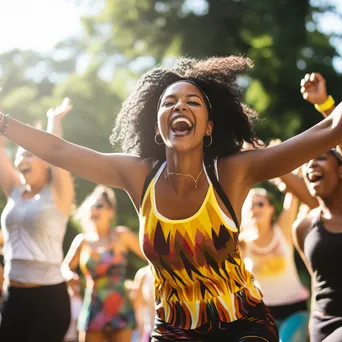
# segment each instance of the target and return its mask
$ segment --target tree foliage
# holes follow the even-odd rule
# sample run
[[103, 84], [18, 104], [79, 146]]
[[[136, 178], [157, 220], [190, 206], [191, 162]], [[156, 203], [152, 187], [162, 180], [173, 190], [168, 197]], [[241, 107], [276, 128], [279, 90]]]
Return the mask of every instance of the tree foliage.
[[[66, 95], [72, 99], [74, 108], [64, 122], [65, 137], [70, 141], [105, 152], [112, 151], [108, 139], [114, 119], [113, 114], [118, 111], [121, 102], [132, 87], [137, 77], [148, 68], [160, 63], [167, 64], [180, 54], [198, 58], [216, 55], [247, 55], [255, 61], [255, 69], [251, 74], [238, 79], [239, 84], [245, 89], [245, 101], [260, 113], [260, 119], [255, 126], [262, 139], [278, 138], [285, 139], [307, 128], [321, 119], [320, 115], [302, 99], [299, 90], [300, 80], [306, 72], [319, 71], [326, 77], [330, 93], [338, 100], [341, 77], [333, 68], [332, 62], [337, 53], [329, 37], [318, 30], [317, 17], [335, 9], [319, 1], [314, 4], [307, 0], [230, 0], [104, 0], [100, 3], [94, 0], [86, 0], [93, 12], [82, 19], [85, 35], [60, 42], [52, 53], [44, 55], [34, 51], [13, 50], [0, 55], [1, 95], [1, 110], [10, 112], [13, 116], [30, 123], [39, 120], [45, 125], [45, 113], [48, 108], [57, 105]], [[119, 203], [118, 223], [127, 225], [137, 230], [138, 226], [136, 214], [126, 194], [118, 190]], [[78, 204], [95, 185], [76, 178]], [[66, 247], [76, 230], [66, 240]], [[77, 5], [85, 1], [78, 0]], [[9, 144], [13, 152], [15, 147]], [[2, 197], [0, 204], [5, 204]]]

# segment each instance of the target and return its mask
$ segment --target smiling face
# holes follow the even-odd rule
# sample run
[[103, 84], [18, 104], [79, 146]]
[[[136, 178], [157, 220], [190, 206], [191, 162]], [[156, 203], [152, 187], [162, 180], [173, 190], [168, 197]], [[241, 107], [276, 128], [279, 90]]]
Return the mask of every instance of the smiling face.
[[16, 156], [14, 164], [20, 173], [23, 180], [25, 184], [32, 186], [39, 185], [49, 182], [48, 181], [49, 164], [39, 158], [35, 156], [31, 153], [21, 148], [19, 148]]
[[311, 195], [317, 197], [321, 197], [322, 199], [326, 199], [330, 197], [334, 192], [341, 181], [342, 169], [337, 160], [329, 151], [311, 160], [303, 166], [303, 173], [305, 182], [308, 189]]
[[94, 198], [94, 200], [91, 205], [90, 210], [90, 219], [95, 225], [100, 226], [107, 226], [108, 222], [113, 218], [114, 212], [110, 205], [106, 200], [103, 195], [101, 195], [96, 198]]
[[275, 210], [272, 204], [271, 204], [266, 196], [258, 195], [260, 194], [256, 194], [252, 196], [251, 195], [250, 204], [251, 217], [255, 222], [256, 223], [267, 222], [271, 222], [274, 214]]
[[187, 82], [177, 82], [167, 88], [161, 99], [158, 114], [157, 134], [160, 134], [166, 146], [173, 149], [183, 152], [189, 151], [195, 148], [203, 145], [203, 137], [212, 133], [212, 122], [208, 120], [208, 110], [205, 101], [201, 92], [195, 85]]

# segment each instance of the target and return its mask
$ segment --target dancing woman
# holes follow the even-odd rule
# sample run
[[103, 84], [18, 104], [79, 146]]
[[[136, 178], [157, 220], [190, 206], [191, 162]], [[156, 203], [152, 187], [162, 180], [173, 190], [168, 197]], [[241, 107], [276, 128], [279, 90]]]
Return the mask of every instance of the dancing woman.
[[116, 212], [116, 202], [115, 195], [112, 189], [98, 185], [81, 206], [77, 214], [86, 232], [76, 236], [63, 263], [63, 270], [68, 278], [73, 278], [73, 272], [79, 265], [86, 278], [86, 289], [83, 304], [78, 323], [80, 334], [80, 341], [93, 342], [100, 342], [108, 340], [112, 342], [130, 342], [132, 331], [136, 326], [134, 311], [124, 285], [126, 274], [128, 251], [132, 251], [140, 257], [145, 258], [141, 251], [138, 238], [130, 229], [120, 226], [112, 229], [112, 219]]
[[126, 190], [139, 214], [141, 246], [151, 265], [155, 281], [155, 292], [157, 316], [152, 336], [153, 342], [178, 340], [205, 341], [215, 338], [219, 341], [243, 342], [248, 341], [278, 341], [277, 327], [262, 300], [262, 295], [254, 284], [252, 275], [245, 269], [238, 247], [239, 223], [241, 219], [241, 209], [248, 192], [254, 184], [285, 174], [298, 167], [318, 153], [322, 153], [342, 141], [342, 104], [338, 106], [330, 116], [307, 131], [276, 146], [244, 152], [240, 152], [243, 142], [253, 143], [256, 139], [250, 123], [253, 112], [240, 102], [240, 93], [235, 82], [237, 75], [252, 67], [252, 63], [248, 58], [233, 56], [201, 60], [180, 59], [172, 69], [156, 68], [144, 75], [138, 83], [137, 88], [125, 102], [118, 117], [112, 140], [120, 143], [126, 154], [103, 154], [68, 142], [55, 136], [28, 126], [4, 114], [0, 115], [0, 132], [40, 157], [93, 182]]
[[[49, 164], [22, 147], [18, 149], [13, 166], [5, 152], [1, 137], [0, 160], [1, 158], [0, 185], [7, 198], [7, 204], [2, 213], [1, 222], [4, 240], [4, 276], [8, 289], [6, 290], [0, 328], [0, 340], [4, 342], [40, 341], [61, 342], [69, 326], [70, 314], [70, 306], [68, 293], [60, 268], [63, 258], [62, 246], [69, 214], [74, 196], [73, 182], [70, 174], [66, 171]], [[72, 108], [67, 98], [60, 107], [48, 111], [48, 134], [55, 137], [61, 134], [61, 119]], [[34, 143], [40, 145], [39, 139]]]
[[[342, 193], [342, 157], [337, 149], [330, 149], [309, 161], [303, 168], [303, 175], [306, 186], [311, 195], [316, 198], [319, 204], [318, 208], [311, 211], [309, 215], [295, 222], [293, 229], [295, 244], [311, 275], [312, 283], [312, 295], [311, 318], [309, 328], [310, 342], [337, 342], [342, 341], [342, 312], [340, 303], [342, 302], [342, 290], [340, 284], [340, 275], [336, 268], [336, 263], [342, 258], [342, 207], [341, 203]], [[332, 97], [327, 95], [325, 80], [322, 75], [315, 73], [305, 75], [301, 82], [303, 98], [312, 103], [325, 117], [333, 115], [334, 103]], [[341, 151], [341, 144], [338, 149]]]
[[241, 246], [241, 251], [248, 270], [254, 275], [263, 295], [263, 299], [277, 323], [281, 342], [303, 342], [307, 341], [308, 323], [307, 300], [310, 294], [300, 281], [294, 258], [294, 245], [292, 239], [292, 225], [297, 215], [299, 201], [290, 193], [286, 193], [282, 210], [277, 220], [274, 220], [275, 209], [270, 196], [266, 189], [260, 188], [253, 188], [248, 195], [243, 208], [244, 218], [242, 224], [244, 236]]

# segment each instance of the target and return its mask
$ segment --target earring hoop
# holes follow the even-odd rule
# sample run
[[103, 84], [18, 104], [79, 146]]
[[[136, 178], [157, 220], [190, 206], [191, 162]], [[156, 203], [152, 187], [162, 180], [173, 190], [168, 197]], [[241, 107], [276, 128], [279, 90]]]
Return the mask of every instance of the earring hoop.
[[157, 137], [160, 136], [161, 138], [160, 134], [156, 134], [154, 138], [155, 143], [158, 145], [163, 145], [163, 140], [162, 142], [158, 142], [158, 141]]
[[[204, 135], [203, 142], [204, 147], [210, 147], [212, 144], [212, 135], [210, 134], [205, 136]], [[205, 144], [204, 142], [204, 138], [206, 137], [209, 137], [210, 139], [210, 140], [209, 144]]]

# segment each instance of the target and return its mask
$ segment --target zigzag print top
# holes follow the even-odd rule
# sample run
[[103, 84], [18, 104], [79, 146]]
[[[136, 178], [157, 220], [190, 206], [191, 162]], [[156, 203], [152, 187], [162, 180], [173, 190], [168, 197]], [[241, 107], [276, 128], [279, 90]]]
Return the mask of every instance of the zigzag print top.
[[221, 321], [230, 322], [245, 316], [249, 310], [262, 300], [262, 296], [259, 290], [254, 284], [253, 276], [246, 270], [239, 253], [238, 240], [239, 231], [234, 223], [220, 208], [216, 198], [214, 188], [208, 176], [205, 166], [204, 168], [209, 184], [208, 190], [202, 206], [195, 214], [188, 218], [180, 220], [171, 220], [163, 216], [158, 212], [155, 199], [155, 185], [166, 164], [165, 162], [150, 183], [145, 193], [140, 212], [140, 239], [143, 251], [150, 263], [155, 280], [155, 291], [157, 315], [162, 320], [181, 329], [195, 329], [208, 321], [208, 315], [212, 315]]

